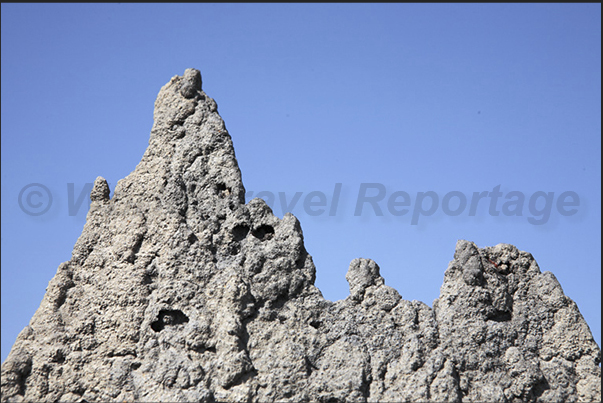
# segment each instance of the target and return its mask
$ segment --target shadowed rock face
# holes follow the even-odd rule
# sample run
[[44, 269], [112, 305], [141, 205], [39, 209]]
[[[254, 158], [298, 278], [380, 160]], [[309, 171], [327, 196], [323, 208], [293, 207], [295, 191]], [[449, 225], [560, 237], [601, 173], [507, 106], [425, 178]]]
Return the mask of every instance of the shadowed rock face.
[[71, 260], [60, 265], [36, 314], [19, 336], [2, 368], [1, 401], [89, 402], [102, 401], [174, 402], [179, 401], [292, 401], [346, 402], [351, 401], [460, 401], [525, 402], [597, 401], [601, 399], [600, 351], [575, 303], [566, 297], [552, 272], [542, 273], [531, 255], [504, 244], [479, 250], [472, 242], [458, 241], [454, 257], [444, 275], [441, 295], [431, 308], [420, 302], [403, 300], [396, 290], [386, 285], [375, 262], [365, 259], [352, 260], [347, 276], [351, 295], [338, 302], [326, 301], [314, 285], [315, 267], [304, 247], [300, 223], [291, 213], [279, 220], [261, 198], [244, 204], [244, 189], [230, 136], [218, 114], [216, 103], [203, 92], [200, 72], [189, 68], [182, 77], [176, 76], [159, 91], [148, 149], [136, 169], [117, 185], [112, 199], [105, 179], [98, 177], [91, 194], [92, 202], [85, 227], [74, 248]]

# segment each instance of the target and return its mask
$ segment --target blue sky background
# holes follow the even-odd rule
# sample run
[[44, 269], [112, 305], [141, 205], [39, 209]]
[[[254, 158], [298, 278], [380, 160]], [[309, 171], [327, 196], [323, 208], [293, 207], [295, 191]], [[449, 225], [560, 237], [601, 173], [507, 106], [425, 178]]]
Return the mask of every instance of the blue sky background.
[[[283, 216], [277, 192], [284, 192], [289, 202], [297, 191], [303, 195], [292, 211], [301, 221], [307, 248], [317, 267], [317, 285], [328, 300], [339, 300], [349, 295], [345, 276], [350, 261], [357, 257], [373, 258], [379, 265], [387, 284], [396, 288], [404, 298], [433, 305], [458, 239], [469, 239], [481, 247], [510, 243], [533, 254], [543, 271], [552, 271], [583, 313], [599, 345], [601, 341], [601, 4], [450, 4], [328, 4], [188, 4], [182, 5], [91, 4], [2, 4], [1, 22], [2, 347], [4, 361], [18, 333], [28, 324], [60, 262], [67, 261], [85, 222], [88, 198], [74, 216], [69, 214], [69, 182], [76, 197], [101, 174], [112, 186], [136, 167], [148, 143], [154, 100], [161, 86], [190, 66], [201, 70], [204, 90], [215, 99], [232, 137], [247, 191], [275, 193], [274, 214]], [[527, 195], [521, 216], [489, 215], [489, 201], [479, 205], [476, 214], [445, 215], [440, 200], [450, 191], [460, 191], [470, 199], [474, 192], [492, 191], [498, 184], [503, 195], [515, 190]], [[537, 191], [554, 192], [554, 204], [562, 192], [573, 191], [581, 198], [576, 214], [563, 217], [553, 205], [549, 219], [540, 225], [530, 224], [529, 198]], [[49, 211], [36, 217], [25, 214], [18, 204], [19, 192], [31, 182], [45, 185], [54, 197]], [[360, 217], [353, 215], [361, 183], [382, 183], [386, 192], [380, 217], [366, 204]], [[410, 225], [418, 191], [438, 194], [440, 206], [435, 213]], [[328, 211], [315, 217], [303, 209], [304, 198], [313, 190], [325, 193]], [[396, 191], [408, 192], [411, 212], [397, 217], [387, 209], [387, 198]], [[341, 194], [335, 215], [328, 215], [335, 183], [341, 183]], [[34, 193], [29, 202], [45, 202]]]

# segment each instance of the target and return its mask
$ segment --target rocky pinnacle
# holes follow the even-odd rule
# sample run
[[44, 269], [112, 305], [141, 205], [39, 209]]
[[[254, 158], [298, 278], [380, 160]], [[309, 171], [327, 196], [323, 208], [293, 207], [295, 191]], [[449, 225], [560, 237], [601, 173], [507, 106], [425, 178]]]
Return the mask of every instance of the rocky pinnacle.
[[106, 181], [99, 176], [93, 187], [87, 221], [68, 262], [60, 264], [34, 317], [20, 334], [2, 367], [1, 402], [224, 402], [556, 402], [601, 400], [600, 350], [575, 303], [567, 297], [552, 272], [541, 272], [533, 256], [505, 243], [481, 249], [471, 242], [460, 240], [445, 274], [440, 296], [430, 307], [421, 302], [404, 300], [396, 290], [386, 285], [376, 262], [366, 259], [352, 260], [347, 275], [351, 295], [337, 302], [326, 301], [315, 285], [315, 267], [304, 245], [300, 222], [290, 213], [279, 220], [261, 198], [245, 203], [245, 192], [230, 135], [217, 111], [216, 101], [204, 94], [200, 72], [190, 68], [181, 76], [175, 76], [158, 92], [148, 149], [133, 172], [118, 182], [112, 198]]

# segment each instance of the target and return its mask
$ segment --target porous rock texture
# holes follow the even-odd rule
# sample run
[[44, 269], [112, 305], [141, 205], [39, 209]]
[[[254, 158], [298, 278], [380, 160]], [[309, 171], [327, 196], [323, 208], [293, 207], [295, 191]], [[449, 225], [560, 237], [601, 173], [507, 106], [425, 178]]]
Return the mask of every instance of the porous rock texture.
[[98, 177], [93, 188], [87, 221], [69, 262], [61, 264], [31, 322], [19, 335], [2, 369], [1, 401], [86, 402], [124, 401], [141, 402], [266, 402], [279, 401], [302, 402], [402, 402], [532, 402], [600, 401], [601, 397], [600, 349], [574, 302], [565, 296], [553, 273], [541, 271], [531, 255], [505, 243], [481, 249], [469, 241], [459, 241], [433, 309], [421, 302], [403, 300], [396, 290], [386, 285], [374, 260], [354, 259], [347, 274], [351, 295], [337, 302], [326, 301], [314, 285], [315, 267], [304, 247], [300, 222], [291, 214], [278, 219], [261, 198], [245, 203], [244, 190], [232, 143], [214, 100], [203, 93], [200, 72], [190, 68], [164, 86], [157, 97], [148, 150], [135, 170], [117, 184], [112, 199], [105, 179]]

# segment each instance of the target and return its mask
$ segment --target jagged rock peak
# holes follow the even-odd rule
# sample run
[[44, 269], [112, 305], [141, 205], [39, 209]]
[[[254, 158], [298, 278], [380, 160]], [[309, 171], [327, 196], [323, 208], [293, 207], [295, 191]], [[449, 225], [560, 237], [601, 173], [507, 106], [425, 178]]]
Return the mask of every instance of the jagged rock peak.
[[369, 259], [353, 259], [346, 276], [351, 292], [345, 300], [326, 301], [315, 286], [315, 267], [304, 246], [300, 222], [290, 213], [279, 220], [261, 198], [245, 204], [244, 190], [232, 142], [213, 100], [203, 92], [200, 72], [190, 68], [164, 86], [157, 97], [149, 145], [136, 169], [118, 183], [111, 199], [107, 181], [98, 176], [90, 196], [92, 201], [84, 229], [74, 248], [71, 260], [61, 264], [33, 318], [17, 339], [2, 368], [1, 401], [88, 402], [126, 401], [141, 402], [271, 402], [367, 402], [371, 401], [456, 402], [524, 402], [601, 401], [600, 351], [575, 303], [566, 296], [552, 273], [542, 272], [531, 255], [505, 243], [483, 249], [468, 241], [459, 241], [445, 275], [440, 295], [431, 308], [422, 302], [404, 300], [396, 290], [386, 285], [377, 264]]

